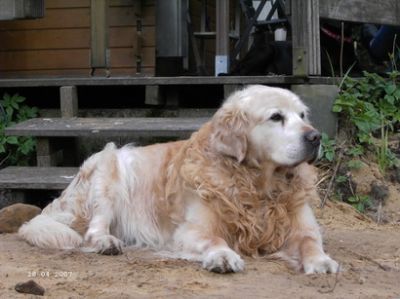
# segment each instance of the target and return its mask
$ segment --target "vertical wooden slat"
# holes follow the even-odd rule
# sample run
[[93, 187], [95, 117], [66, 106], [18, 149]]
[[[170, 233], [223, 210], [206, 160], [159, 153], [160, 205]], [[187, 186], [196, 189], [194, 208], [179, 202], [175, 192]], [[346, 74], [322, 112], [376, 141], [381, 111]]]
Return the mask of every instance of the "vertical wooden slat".
[[55, 148], [53, 142], [52, 144], [48, 138], [37, 138], [36, 153], [37, 151], [37, 165], [38, 167], [42, 167], [55, 166], [57, 163], [57, 152]]
[[222, 73], [227, 73], [229, 68], [229, 0], [217, 0], [216, 3], [216, 46], [215, 69], [215, 75]]
[[91, 0], [91, 68], [109, 68], [109, 60], [107, 56], [108, 46], [108, 23], [107, 16], [108, 0]]
[[134, 4], [135, 15], [136, 19], [136, 30], [137, 35], [136, 36], [134, 49], [135, 53], [136, 61], [136, 73], [141, 73], [142, 61], [142, 47], [143, 43], [142, 26], [142, 0], [136, 0]]
[[291, 1], [292, 29], [293, 51], [293, 75], [321, 75], [320, 48], [319, 10], [319, 0], [303, 0], [301, 1]]
[[60, 88], [60, 100], [61, 116], [64, 118], [78, 117], [78, 99], [77, 90], [76, 86], [63, 86], [61, 87]]

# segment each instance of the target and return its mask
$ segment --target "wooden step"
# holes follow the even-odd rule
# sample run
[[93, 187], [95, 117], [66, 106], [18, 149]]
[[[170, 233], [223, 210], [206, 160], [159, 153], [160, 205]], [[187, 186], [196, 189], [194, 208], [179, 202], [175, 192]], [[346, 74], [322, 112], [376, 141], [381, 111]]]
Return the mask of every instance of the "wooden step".
[[171, 77], [113, 77], [107, 78], [97, 77], [84, 78], [80, 77], [70, 78], [45, 78], [5, 79], [0, 79], [0, 87], [39, 87], [62, 86], [124, 86], [129, 85], [142, 86], [151, 85], [155, 86], [162, 85], [229, 85], [270, 84], [334, 84], [335, 81], [339, 81], [339, 78], [307, 76], [289, 76], [274, 75], [270, 76], [222, 76], [218, 77], [208, 76], [193, 76]]
[[47, 190], [62, 190], [66, 188], [78, 171], [78, 168], [72, 167], [7, 167], [7, 168], [0, 170], [0, 189], [12, 189], [20, 190], [29, 189], [36, 190], [40, 189]]
[[52, 137], [83, 137], [87, 136], [116, 137], [125, 137], [129, 136], [142, 137], [188, 137], [193, 132], [197, 130], [206, 122], [211, 118], [206, 117], [196, 118], [183, 118], [178, 117], [174, 118], [41, 118], [31, 119], [10, 127], [5, 130], [6, 135], [21, 136]]

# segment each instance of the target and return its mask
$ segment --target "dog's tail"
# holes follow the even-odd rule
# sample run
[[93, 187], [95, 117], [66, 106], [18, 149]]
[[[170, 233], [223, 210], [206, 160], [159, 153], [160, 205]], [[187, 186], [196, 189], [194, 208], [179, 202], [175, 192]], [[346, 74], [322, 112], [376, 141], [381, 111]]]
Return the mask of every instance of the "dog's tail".
[[19, 236], [26, 240], [29, 244], [43, 248], [64, 249], [71, 249], [81, 247], [83, 242], [83, 238], [79, 233], [72, 229], [67, 225], [59, 221], [48, 215], [42, 214], [37, 216], [28, 222], [21, 226], [18, 232]]

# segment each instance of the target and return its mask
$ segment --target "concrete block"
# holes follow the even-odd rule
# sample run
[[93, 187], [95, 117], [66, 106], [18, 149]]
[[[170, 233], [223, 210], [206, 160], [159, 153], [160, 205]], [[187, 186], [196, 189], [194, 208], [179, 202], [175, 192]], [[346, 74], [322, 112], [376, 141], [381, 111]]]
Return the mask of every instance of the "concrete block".
[[310, 119], [313, 125], [319, 130], [327, 134], [332, 138], [335, 137], [337, 129], [337, 116], [332, 111], [332, 107], [335, 100], [338, 94], [339, 90], [338, 86], [334, 85], [292, 85], [291, 90], [298, 95], [306, 104], [310, 109], [311, 115]]

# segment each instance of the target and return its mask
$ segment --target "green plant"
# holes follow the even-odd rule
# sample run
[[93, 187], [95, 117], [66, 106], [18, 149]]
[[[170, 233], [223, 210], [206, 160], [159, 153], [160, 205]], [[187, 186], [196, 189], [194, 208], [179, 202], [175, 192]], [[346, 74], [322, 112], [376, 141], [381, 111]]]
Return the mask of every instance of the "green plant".
[[359, 212], [364, 213], [366, 209], [372, 205], [370, 197], [367, 195], [357, 195], [357, 194], [353, 196], [350, 196], [347, 200], [352, 206], [356, 208]]
[[35, 149], [36, 143], [33, 138], [27, 137], [5, 136], [4, 131], [6, 127], [11, 126], [17, 123], [37, 116], [38, 110], [36, 107], [30, 107], [24, 104], [25, 98], [16, 94], [12, 96], [6, 93], [0, 101], [0, 106], [2, 111], [2, 115], [0, 115], [0, 166], [5, 163], [12, 165], [27, 165]]
[[360, 160], [356, 159], [352, 159], [347, 162], [347, 166], [351, 169], [356, 170], [360, 169], [366, 165]]
[[357, 150], [353, 150], [353, 155], [357, 156], [361, 155], [365, 152], [365, 148], [371, 148], [376, 154], [378, 164], [383, 173], [389, 168], [399, 163], [398, 160], [388, 147], [388, 136], [393, 130], [393, 124], [400, 122], [400, 85], [398, 84], [400, 80], [400, 72], [395, 71], [388, 73], [388, 79], [376, 74], [365, 72], [362, 78], [358, 79], [347, 77], [343, 80], [341, 87], [341, 91], [333, 106], [333, 111], [342, 115], [354, 126], [356, 139], [354, 143], [363, 147], [358, 146]]
[[336, 144], [335, 139], [330, 139], [328, 135], [326, 133], [322, 133], [321, 142], [321, 158], [331, 162], [333, 161], [335, 156], [335, 152]]

